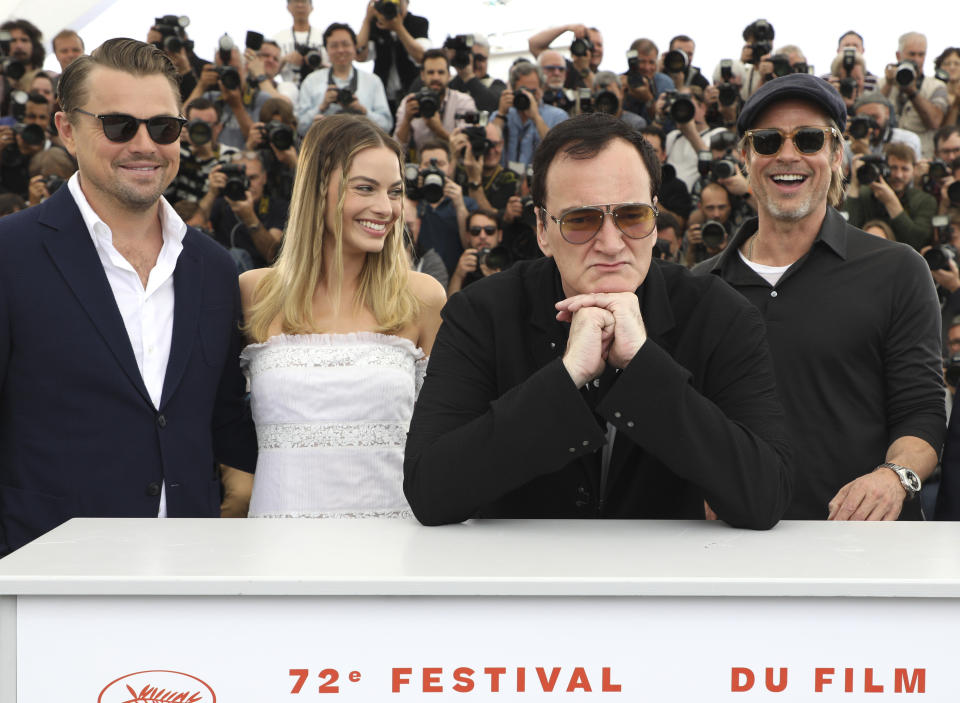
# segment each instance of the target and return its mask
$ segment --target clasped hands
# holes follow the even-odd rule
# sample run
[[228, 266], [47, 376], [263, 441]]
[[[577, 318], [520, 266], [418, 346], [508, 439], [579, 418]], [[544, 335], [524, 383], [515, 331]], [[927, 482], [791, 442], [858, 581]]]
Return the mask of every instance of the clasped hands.
[[638, 297], [632, 292], [617, 293], [601, 293], [576, 295], [556, 303], [558, 321], [569, 322], [571, 326], [562, 362], [578, 388], [601, 375], [607, 364], [623, 369], [630, 362], [648, 338], [640, 311]]

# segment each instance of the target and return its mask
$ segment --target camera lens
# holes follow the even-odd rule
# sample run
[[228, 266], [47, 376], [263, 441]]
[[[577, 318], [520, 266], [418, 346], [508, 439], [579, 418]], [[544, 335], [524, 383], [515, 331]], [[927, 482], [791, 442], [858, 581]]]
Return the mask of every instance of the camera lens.
[[686, 54], [684, 52], [676, 50], [670, 50], [664, 57], [664, 66], [667, 73], [678, 73], [686, 70], [688, 62]]
[[679, 124], [688, 122], [694, 118], [695, 108], [692, 100], [687, 96], [683, 94], [679, 94], [675, 96], [670, 108], [669, 112], [673, 121]]
[[941, 247], [934, 247], [924, 252], [923, 256], [927, 263], [931, 271], [938, 270], [949, 270], [949, 264], [950, 258]]
[[905, 86], [911, 84], [916, 78], [916, 70], [913, 64], [908, 61], [904, 61], [898, 66], [895, 78], [897, 83], [901, 86]]
[[701, 230], [701, 237], [704, 244], [707, 248], [716, 249], [722, 245], [726, 237], [726, 231], [724, 227], [721, 223], [714, 220], [709, 220], [702, 225]]
[[870, 127], [869, 121], [865, 118], [855, 117], [850, 122], [848, 130], [851, 137], [855, 139], [863, 139], [867, 137]]
[[212, 129], [207, 123], [201, 120], [191, 120], [187, 126], [187, 132], [190, 142], [197, 147], [208, 143], [212, 140]]
[[525, 93], [517, 91], [514, 96], [514, 107], [521, 112], [528, 110], [531, 105], [530, 97]]
[[947, 189], [947, 194], [951, 205], [955, 207], [960, 207], [960, 180], [949, 185]]
[[867, 163], [860, 166], [856, 171], [858, 182], [862, 185], [868, 185], [876, 181], [879, 177], [879, 172], [877, 168], [874, 164]]

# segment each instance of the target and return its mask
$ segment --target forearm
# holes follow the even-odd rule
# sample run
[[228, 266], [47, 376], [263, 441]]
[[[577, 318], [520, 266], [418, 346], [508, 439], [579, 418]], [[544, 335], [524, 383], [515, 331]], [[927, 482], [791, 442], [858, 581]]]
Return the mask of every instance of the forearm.
[[406, 28], [401, 24], [396, 31], [397, 37], [401, 42], [411, 59], [419, 65], [422, 61], [425, 50], [418, 40], [412, 36]]
[[275, 228], [266, 228], [259, 219], [255, 217], [255, 221], [243, 223], [249, 234], [253, 243], [257, 250], [264, 259], [269, 262], [273, 260], [282, 237], [281, 231]]
[[938, 107], [919, 94], [917, 94], [912, 98], [912, 102], [917, 112], [924, 124], [928, 129], [938, 129], [943, 122], [944, 114]]
[[244, 140], [248, 139], [250, 129], [253, 123], [253, 121], [241, 102], [235, 106], [230, 106], [237, 120], [238, 125], [242, 133]]
[[198, 205], [203, 213], [206, 220], [210, 220], [211, 216], [213, 204], [219, 193], [212, 188], [209, 188], [202, 198], [198, 201]]
[[897, 439], [889, 446], [885, 458], [886, 462], [894, 463], [912, 469], [923, 482], [930, 477], [938, 464], [939, 458], [938, 452], [926, 441], [917, 437], [909, 436], [902, 436]]
[[528, 48], [536, 59], [541, 52], [547, 49], [556, 38], [569, 29], [567, 25], [550, 28], [541, 31], [531, 36], [528, 40]]
[[480, 181], [480, 187], [474, 188], [470, 188], [468, 184], [468, 195], [474, 199], [477, 202], [479, 209], [492, 210], [496, 210], [498, 209], [491, 204]]
[[447, 288], [447, 293], [448, 297], [453, 294], [461, 290], [463, 286], [464, 276], [458, 267], [451, 276]]
[[543, 119], [539, 113], [533, 117], [534, 123], [541, 139], [545, 138], [546, 135], [550, 128]]
[[703, 151], [707, 151], [711, 148], [703, 139], [696, 128], [695, 123], [691, 121], [678, 126], [678, 128], [683, 135], [689, 141], [691, 145], [697, 152]]
[[394, 136], [401, 145], [405, 147], [409, 144], [412, 130], [410, 121], [404, 120], [398, 109], [397, 124]]
[[926, 218], [927, 226], [920, 217], [914, 218], [901, 207], [898, 215], [889, 219], [897, 240], [907, 244], [918, 250], [930, 243], [932, 232], [929, 224], [932, 213]]

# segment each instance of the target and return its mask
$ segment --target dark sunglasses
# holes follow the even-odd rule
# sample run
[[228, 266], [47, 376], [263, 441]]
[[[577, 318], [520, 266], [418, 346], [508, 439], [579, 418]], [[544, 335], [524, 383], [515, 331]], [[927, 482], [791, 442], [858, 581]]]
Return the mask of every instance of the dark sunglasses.
[[775, 156], [780, 152], [787, 139], [792, 139], [794, 145], [798, 152], [807, 155], [817, 154], [824, 146], [826, 135], [830, 134], [836, 139], [841, 138], [839, 133], [834, 127], [800, 127], [788, 133], [776, 128], [747, 130], [743, 135], [750, 140], [753, 148], [756, 153], [763, 156]]
[[134, 138], [141, 123], [146, 124], [148, 134], [155, 143], [163, 145], [174, 143], [179, 137], [183, 126], [188, 121], [180, 117], [164, 116], [156, 116], [145, 119], [139, 118], [126, 114], [95, 114], [75, 107], [76, 112], [97, 118], [101, 123], [105, 137], [112, 142], [121, 143], [128, 142]]
[[495, 234], [497, 230], [496, 226], [492, 225], [487, 225], [485, 226], [471, 226], [469, 229], [470, 234], [476, 236], [483, 232], [491, 236]]
[[543, 212], [559, 226], [562, 237], [571, 244], [584, 244], [593, 238], [600, 230], [607, 214], [611, 214], [616, 226], [621, 233], [632, 239], [641, 239], [647, 237], [654, 231], [658, 212], [655, 207], [644, 203], [626, 203], [628, 204], [588, 206], [572, 209], [561, 214], [559, 218], [551, 216], [543, 207]]

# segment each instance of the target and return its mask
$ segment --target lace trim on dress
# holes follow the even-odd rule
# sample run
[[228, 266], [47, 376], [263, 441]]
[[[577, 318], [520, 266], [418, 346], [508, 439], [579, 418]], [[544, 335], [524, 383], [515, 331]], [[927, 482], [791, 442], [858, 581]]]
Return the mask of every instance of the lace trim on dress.
[[372, 344], [403, 349], [416, 359], [424, 359], [424, 352], [407, 338], [375, 332], [299, 334], [294, 335], [282, 334], [271, 336], [264, 342], [247, 345], [241, 352], [241, 362], [251, 362], [262, 350], [274, 347], [318, 347], [351, 348], [356, 347], [367, 348]]
[[365, 421], [357, 423], [274, 424], [266, 424], [256, 427], [260, 449], [316, 448], [321, 447], [404, 447], [409, 423], [399, 422], [389, 422], [373, 423]]
[[413, 518], [412, 510], [380, 510], [358, 511], [328, 512], [321, 513], [317, 512], [298, 512], [279, 514], [250, 515], [251, 518], [272, 519], [295, 518], [319, 518], [344, 519], [389, 518]]

